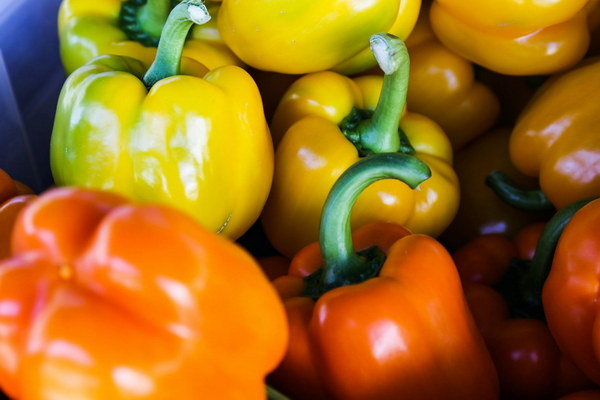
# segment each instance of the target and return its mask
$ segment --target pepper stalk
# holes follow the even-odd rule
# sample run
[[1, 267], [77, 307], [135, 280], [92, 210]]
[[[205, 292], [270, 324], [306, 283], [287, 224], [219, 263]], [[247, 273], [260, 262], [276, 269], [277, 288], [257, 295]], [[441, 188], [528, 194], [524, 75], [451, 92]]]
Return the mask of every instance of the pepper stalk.
[[[341, 128], [344, 133], [357, 147], [360, 153], [365, 155], [383, 153], [388, 153], [402, 151], [410, 154], [414, 151], [399, 129], [399, 124], [406, 102], [408, 88], [410, 65], [408, 51], [403, 41], [394, 35], [383, 33], [371, 35], [370, 42], [371, 49], [384, 75], [382, 90], [375, 109], [373, 113], [356, 110], [342, 122]], [[358, 118], [358, 123], [354, 120]]]
[[353, 206], [359, 196], [370, 184], [383, 179], [398, 179], [414, 189], [431, 176], [431, 172], [428, 166], [417, 158], [399, 153], [382, 153], [365, 157], [353, 165], [340, 176], [332, 188], [325, 203], [321, 217], [319, 238], [323, 262], [322, 268], [306, 278], [306, 285], [303, 295], [310, 297], [318, 297], [325, 292], [334, 288], [349, 284], [358, 283], [375, 276], [385, 261], [385, 256], [379, 249], [369, 249], [358, 254], [354, 250], [352, 240], [350, 219]]
[[156, 58], [144, 76], [143, 79], [145, 86], [149, 89], [157, 82], [168, 77], [179, 74], [182, 54], [185, 41], [189, 31], [193, 24], [203, 24], [210, 20], [210, 15], [202, 1], [194, 0], [184, 0], [172, 9], [163, 28], [157, 51]]

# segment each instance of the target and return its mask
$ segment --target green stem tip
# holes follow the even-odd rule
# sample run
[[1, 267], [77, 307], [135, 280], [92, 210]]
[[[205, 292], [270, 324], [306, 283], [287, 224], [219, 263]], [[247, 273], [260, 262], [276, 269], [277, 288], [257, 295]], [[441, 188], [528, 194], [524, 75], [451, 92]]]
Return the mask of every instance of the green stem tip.
[[163, 28], [160, 40], [158, 46], [156, 58], [146, 73], [143, 78], [144, 83], [147, 88], [151, 88], [154, 84], [162, 79], [179, 74], [182, 53], [186, 38], [190, 29], [193, 24], [203, 24], [210, 20], [210, 15], [202, 1], [194, 0], [184, 0], [172, 9]]
[[371, 117], [362, 121], [355, 126], [346, 129], [342, 128], [345, 134], [358, 148], [361, 153], [366, 155], [371, 154], [397, 152], [401, 147], [399, 131], [399, 123], [406, 101], [408, 86], [410, 65], [408, 51], [403, 41], [397, 37], [386, 33], [380, 33], [371, 36], [370, 41], [371, 50], [385, 75], [381, 92], [377, 105]]

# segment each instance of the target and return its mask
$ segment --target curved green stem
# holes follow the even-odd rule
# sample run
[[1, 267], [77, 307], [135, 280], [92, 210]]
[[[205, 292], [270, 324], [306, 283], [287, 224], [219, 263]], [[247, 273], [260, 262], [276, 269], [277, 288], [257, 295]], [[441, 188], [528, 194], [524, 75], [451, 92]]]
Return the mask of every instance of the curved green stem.
[[157, 82], [162, 79], [179, 74], [181, 58], [185, 40], [190, 28], [194, 23], [198, 24], [202, 24], [210, 20], [210, 16], [206, 8], [202, 2], [197, 0], [184, 0], [170, 12], [163, 29], [160, 41], [158, 46], [156, 58], [146, 73], [143, 78], [144, 83], [147, 88], [151, 87]]
[[519, 209], [531, 211], [540, 211], [555, 210], [552, 204], [541, 190], [528, 190], [517, 187], [515, 183], [504, 173], [500, 171], [492, 171], [486, 178], [485, 183], [504, 201], [508, 204]]
[[542, 290], [547, 277], [551, 269], [555, 251], [561, 235], [565, 227], [576, 212], [595, 198], [588, 198], [574, 202], [558, 211], [546, 224], [537, 244], [535, 254], [529, 269], [525, 274], [522, 285], [523, 297], [527, 303], [533, 304], [537, 303], [541, 303]]
[[268, 385], [266, 385], [267, 397], [268, 400], [291, 400], [286, 396], [284, 395], [280, 392], [272, 387]]
[[352, 208], [358, 197], [368, 185], [382, 179], [399, 179], [413, 189], [430, 177], [431, 173], [426, 164], [413, 157], [398, 153], [385, 153], [370, 156], [363, 159], [352, 166], [341, 175], [330, 191], [322, 212], [320, 230], [320, 244], [324, 263], [323, 268], [322, 283], [325, 288], [331, 288], [353, 283], [360, 279], [361, 274], [364, 270], [365, 260], [358, 256], [354, 250], [352, 242], [350, 220]]
[[393, 35], [380, 33], [371, 36], [370, 41], [371, 49], [380, 67], [384, 72], [384, 80], [379, 100], [373, 115], [356, 126], [344, 132], [349, 137], [355, 137], [355, 140], [351, 139], [363, 154], [373, 154], [391, 152], [397, 152], [400, 148], [400, 139], [398, 131], [399, 123], [406, 101], [408, 86], [410, 62], [408, 52], [403, 41]]
[[171, 0], [147, 0], [145, 4], [140, 7], [137, 12], [137, 16], [141, 29], [154, 37], [159, 38], [161, 35], [162, 30], [171, 9]]

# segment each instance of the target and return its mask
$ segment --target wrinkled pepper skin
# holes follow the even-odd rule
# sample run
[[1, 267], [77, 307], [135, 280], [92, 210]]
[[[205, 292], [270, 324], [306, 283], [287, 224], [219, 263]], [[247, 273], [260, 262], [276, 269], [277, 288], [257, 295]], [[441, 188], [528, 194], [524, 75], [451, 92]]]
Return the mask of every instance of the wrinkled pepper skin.
[[[320, 213], [330, 188], [342, 172], [361, 158], [354, 144], [347, 139], [338, 126], [353, 108], [373, 110], [377, 104], [383, 81], [382, 76], [370, 75], [351, 79], [335, 72], [325, 71], [303, 76], [292, 84], [281, 100], [271, 123], [273, 139], [276, 144], [275, 169], [272, 189], [261, 216], [262, 225], [271, 244], [284, 255], [290, 258], [302, 247], [316, 240], [318, 235]], [[400, 127], [416, 151], [415, 156], [425, 162], [432, 170], [432, 177], [422, 184], [420, 190], [414, 192], [401, 182], [394, 180], [376, 182], [361, 194], [353, 210], [352, 226], [356, 228], [370, 221], [385, 220], [403, 225], [412, 231], [436, 236], [441, 233], [454, 218], [459, 202], [459, 183], [452, 166], [453, 153], [450, 141], [437, 123], [419, 114], [406, 112], [400, 121]]]
[[551, 203], [558, 209], [581, 199], [600, 195], [600, 138], [598, 131], [600, 116], [600, 60], [590, 59], [579, 67], [549, 80], [538, 90], [518, 119], [510, 138], [510, 156], [513, 163], [522, 173], [539, 179], [539, 186]]
[[583, 58], [589, 46], [590, 34], [587, 19], [591, 0], [557, 0], [550, 2], [523, 1], [515, 0], [487, 0], [474, 3], [469, 0], [434, 0], [430, 12], [430, 18], [433, 30], [442, 43], [455, 53], [477, 64], [496, 72], [507, 75], [547, 75], [570, 68]]
[[138, 60], [118, 56], [101, 56], [68, 76], [60, 96], [51, 141], [51, 168], [57, 185], [73, 185], [114, 191], [139, 201], [166, 204], [187, 212], [213, 231], [221, 233], [231, 238], [238, 238], [256, 221], [267, 198], [273, 174], [273, 149], [270, 135], [262, 108], [261, 98], [255, 83], [247, 72], [236, 66], [219, 67], [208, 72], [204, 66], [190, 62], [196, 68], [159, 81], [148, 91], [140, 78], [146, 70]]
[[303, 277], [315, 271], [323, 263], [317, 242], [302, 249], [291, 261], [289, 275], [276, 279], [273, 284], [283, 293], [290, 326], [290, 346], [284, 360], [271, 377], [281, 390], [298, 399], [449, 399], [498, 399], [498, 384], [495, 369], [466, 304], [458, 275], [450, 254], [434, 239], [424, 235], [413, 234], [396, 224], [377, 222], [363, 226], [353, 233], [353, 242], [356, 250], [375, 246], [387, 253], [387, 258], [378, 276], [357, 284], [339, 287], [327, 292], [316, 301], [306, 297], [299, 297]]
[[493, 125], [500, 113], [500, 103], [493, 91], [475, 78], [474, 68], [471, 62], [454, 53], [441, 44], [432, 31], [429, 21], [428, 8], [423, 7], [416, 25], [406, 42], [411, 58], [411, 68], [407, 101], [407, 108], [412, 111], [429, 117], [440, 125], [451, 141], [454, 151], [458, 151], [466, 144], [487, 130]]
[[342, 0], [310, 3], [286, 0], [224, 0], [218, 18], [218, 26], [224, 41], [240, 59], [252, 67], [263, 70], [288, 74], [302, 74], [333, 69], [345, 74], [353, 74], [369, 69], [377, 64], [369, 50], [369, 36], [381, 32], [387, 32], [403, 39], [408, 37], [417, 19], [421, 4], [421, 0], [378, 0], [367, 2], [363, 0]]
[[600, 237], [597, 232], [600, 221], [600, 200], [594, 200], [576, 212], [561, 234], [554, 256], [551, 269], [543, 287], [542, 300], [548, 324], [559, 346], [588, 377], [600, 385], [600, 334], [598, 330], [598, 317], [597, 304], [599, 281], [597, 272], [600, 258]]
[[[104, 0], [100, 1], [78, 0], [63, 0], [59, 8], [58, 23], [59, 42], [61, 57], [65, 70], [69, 74], [97, 56], [107, 54], [127, 56], [141, 60], [147, 68], [152, 62], [156, 54], [156, 45], [143, 44], [136, 40], [129, 37], [120, 24], [120, 16], [123, 3], [144, 3], [128, 0]], [[222, 41], [217, 28], [217, 17], [220, 3], [208, 1], [206, 5], [212, 18], [205, 24], [195, 26], [189, 36], [184, 51], [184, 56], [191, 58], [205, 65], [210, 69], [226, 65], [235, 65], [242, 66], [243, 64]], [[155, 0], [159, 2], [170, 3], [170, 0]]]
[[11, 398], [38, 400], [54, 398], [99, 400], [114, 399], [187, 399], [208, 398], [231, 399], [265, 399], [264, 376], [278, 364], [285, 351], [287, 336], [285, 313], [278, 296], [252, 257], [236, 244], [205, 229], [183, 213], [164, 206], [131, 204], [123, 197], [111, 193], [70, 187], [52, 189], [42, 194], [19, 215], [12, 239], [13, 256], [0, 264], [0, 300], [4, 307], [0, 317], [0, 386]]

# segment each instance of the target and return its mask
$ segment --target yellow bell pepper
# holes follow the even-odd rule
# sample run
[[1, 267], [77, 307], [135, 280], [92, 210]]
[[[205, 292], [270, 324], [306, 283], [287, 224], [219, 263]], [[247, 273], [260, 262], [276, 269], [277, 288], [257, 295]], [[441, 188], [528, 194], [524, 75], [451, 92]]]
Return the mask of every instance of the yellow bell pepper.
[[454, 52], [470, 60], [491, 70], [508, 75], [536, 75], [551, 74], [571, 67], [584, 57], [589, 45], [590, 39], [587, 15], [590, 11], [590, 6], [596, 0], [558, 0], [550, 1], [488, 0], [474, 2], [470, 0], [435, 0], [431, 6], [430, 17], [433, 30], [444, 45]]
[[185, 0], [171, 11], [160, 42], [156, 59], [148, 72], [138, 60], [122, 56], [100, 56], [71, 74], [64, 85], [59, 100], [51, 141], [51, 169], [57, 185], [70, 185], [109, 190], [139, 201], [167, 204], [188, 213], [210, 229], [231, 238], [238, 238], [257, 220], [269, 192], [273, 170], [273, 148], [258, 89], [253, 79], [244, 69], [236, 66], [223, 66], [207, 72], [207, 68], [190, 59], [183, 75], [179, 74], [182, 47], [192, 22], [201, 23], [208, 15], [202, 3], [196, 0]]
[[474, 67], [471, 62], [447, 49], [435, 36], [429, 23], [428, 8], [423, 8], [416, 25], [406, 42], [411, 60], [411, 66], [407, 99], [407, 108], [431, 118], [440, 125], [449, 138], [455, 151], [459, 150], [466, 144], [484, 132], [493, 125], [500, 113], [500, 103], [495, 93], [483, 83], [475, 79]]
[[[59, 40], [61, 57], [66, 71], [69, 74], [96, 56], [107, 54], [122, 55], [139, 59], [148, 68], [154, 59], [161, 31], [173, 4], [178, 1], [164, 0], [104, 0], [100, 1], [80, 0], [63, 0], [59, 8], [58, 23]], [[212, 19], [206, 23], [194, 26], [184, 48], [184, 56], [195, 59], [211, 69], [224, 65], [244, 65], [223, 42], [217, 29], [217, 15], [221, 3], [209, 2], [205, 4]]]
[[398, 152], [410, 153], [427, 164], [432, 172], [431, 178], [421, 184], [419, 190], [413, 192], [407, 185], [395, 180], [382, 180], [369, 187], [359, 198], [354, 207], [351, 220], [354, 228], [375, 220], [383, 220], [401, 224], [416, 232], [437, 236], [451, 222], [458, 208], [459, 196], [458, 180], [452, 166], [452, 148], [447, 136], [435, 122], [419, 114], [407, 113], [401, 118], [406, 95], [409, 66], [408, 54], [401, 40], [390, 35], [374, 35], [370, 44], [386, 76], [370, 75], [352, 79], [334, 72], [326, 71], [305, 75], [293, 83], [282, 99], [275, 114], [272, 127], [275, 141], [279, 142], [275, 156], [275, 172], [272, 189], [261, 217], [265, 234], [275, 249], [290, 258], [304, 245], [318, 240], [319, 222], [322, 208], [329, 191], [338, 177], [363, 156], [375, 153]]
[[510, 137], [510, 156], [513, 163], [524, 174], [538, 178], [541, 190], [550, 202], [559, 209], [581, 199], [600, 195], [600, 136], [597, 131], [600, 124], [600, 59], [594, 58], [582, 63], [579, 67], [550, 79], [537, 91], [527, 107], [519, 117]]
[[280, 0], [223, 0], [219, 15], [218, 26], [224, 41], [240, 59], [249, 65], [258, 69], [289, 74], [302, 74], [332, 69], [345, 74], [354, 74], [375, 66], [376, 62], [368, 48], [368, 40], [371, 35], [380, 32], [387, 32], [404, 39], [408, 37], [415, 23], [420, 10], [421, 0], [346, 0], [331, 2], [315, 2]]

